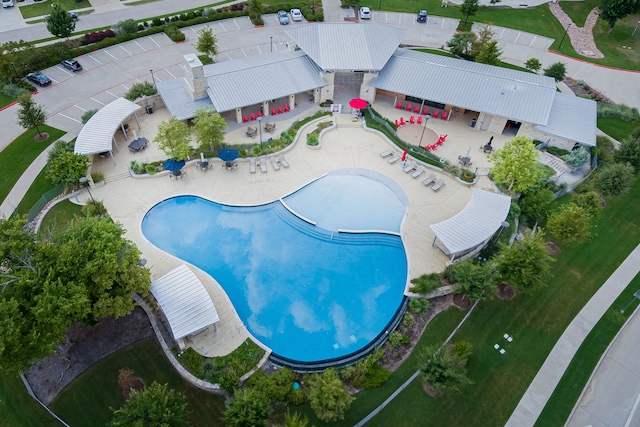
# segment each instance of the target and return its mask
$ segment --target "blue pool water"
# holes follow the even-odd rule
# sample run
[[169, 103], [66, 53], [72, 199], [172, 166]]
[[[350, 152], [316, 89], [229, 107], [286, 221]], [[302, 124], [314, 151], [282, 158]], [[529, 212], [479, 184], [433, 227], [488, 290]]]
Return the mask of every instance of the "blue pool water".
[[382, 332], [401, 304], [407, 277], [407, 263], [404, 248], [398, 236], [374, 233], [360, 234], [344, 234], [310, 225], [290, 213], [278, 202], [256, 207], [229, 207], [192, 196], [183, 196], [166, 200], [153, 207], [144, 218], [142, 228], [144, 235], [159, 248], [201, 268], [217, 280], [227, 293], [240, 317], [252, 334], [279, 356], [301, 362], [313, 362], [343, 357], [363, 348]]

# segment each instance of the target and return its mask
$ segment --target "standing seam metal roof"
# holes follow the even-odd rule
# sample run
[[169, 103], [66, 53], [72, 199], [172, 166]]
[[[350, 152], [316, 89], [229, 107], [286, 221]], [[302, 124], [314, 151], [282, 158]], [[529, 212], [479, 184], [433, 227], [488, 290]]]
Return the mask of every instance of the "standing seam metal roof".
[[112, 150], [112, 142], [114, 134], [120, 124], [128, 117], [143, 107], [124, 98], [118, 98], [98, 111], [82, 128], [76, 140], [73, 151], [77, 154], [93, 154], [105, 152]]
[[210, 296], [200, 281], [187, 266], [183, 264], [151, 283], [151, 290], [162, 309], [169, 323], [173, 335], [176, 340], [198, 332], [220, 320]]
[[555, 79], [545, 76], [421, 52], [404, 49], [398, 49], [380, 72], [377, 78], [372, 80], [371, 86], [381, 89], [503, 117], [523, 122], [546, 125], [556, 91]]
[[322, 69], [327, 71], [340, 70], [350, 70], [377, 71], [382, 69], [404, 38], [407, 33], [406, 29], [376, 24], [362, 25], [351, 23], [328, 23], [326, 24], [301, 26], [284, 32]]
[[179, 120], [186, 120], [195, 117], [195, 111], [200, 108], [213, 107], [210, 99], [207, 97], [195, 100], [192, 99], [191, 95], [187, 89], [185, 78], [180, 78], [157, 83], [156, 85], [165, 105], [170, 113]]
[[472, 196], [468, 204], [456, 215], [442, 222], [430, 225], [432, 231], [449, 252], [453, 254], [473, 248], [485, 241], [497, 231], [507, 216], [511, 205], [511, 197], [474, 188]]
[[597, 145], [596, 144], [597, 102], [572, 95], [556, 92], [549, 118], [546, 126], [540, 125], [533, 126], [535, 130], [553, 135], [593, 147]]

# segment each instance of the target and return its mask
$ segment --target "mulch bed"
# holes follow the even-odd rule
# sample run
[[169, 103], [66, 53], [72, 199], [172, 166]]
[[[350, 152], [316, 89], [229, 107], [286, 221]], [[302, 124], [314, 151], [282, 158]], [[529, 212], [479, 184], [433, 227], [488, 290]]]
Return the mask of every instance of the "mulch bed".
[[515, 296], [516, 295], [515, 290], [512, 286], [505, 282], [501, 282], [498, 286], [498, 291], [495, 295], [500, 299], [505, 300], [512, 300]]
[[549, 254], [554, 255], [561, 253], [561, 249], [556, 243], [552, 242], [546, 242], [545, 245], [546, 248], [549, 253]]
[[459, 308], [465, 310], [471, 307], [471, 301], [469, 298], [462, 294], [454, 294], [453, 297], [453, 304], [457, 306]]

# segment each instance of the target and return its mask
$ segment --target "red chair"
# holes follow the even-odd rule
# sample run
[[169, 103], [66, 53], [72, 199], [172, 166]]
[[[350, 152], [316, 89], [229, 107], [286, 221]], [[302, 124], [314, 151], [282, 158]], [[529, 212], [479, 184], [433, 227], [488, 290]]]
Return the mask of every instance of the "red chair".
[[440, 117], [442, 120], [446, 120], [448, 115], [447, 111], [445, 110], [444, 109]]
[[277, 114], [275, 108], [272, 107], [271, 110], [271, 115], [274, 116]]
[[248, 115], [244, 115], [243, 118], [243, 122], [245, 122], [245, 123], [249, 121], [248, 117], [246, 116]]
[[407, 111], [411, 111], [413, 107], [411, 103], [407, 104], [407, 105], [405, 109]]
[[251, 121], [255, 121], [256, 119], [255, 114], [253, 113], [250, 114], [250, 119]]
[[289, 108], [288, 104], [285, 104], [284, 106], [284, 110], [285, 112], [289, 112], [290, 110], [290, 106]]
[[414, 108], [413, 112], [417, 114], [420, 112], [420, 106], [418, 105], [417, 104]]
[[444, 134], [446, 135], [440, 135], [440, 138], [441, 136], [443, 142], [445, 141], [448, 135], [449, 134]]
[[400, 124], [403, 125], [407, 124], [406, 123], [403, 117], [402, 117], [398, 120], [400, 120]]
[[283, 110], [281, 106], [278, 106], [277, 109], [278, 114], [282, 114], [283, 112]]
[[429, 110], [429, 108], [428, 107], [424, 107], [422, 111], [422, 115], [426, 115], [425, 116], [428, 114]]
[[422, 116], [418, 116], [417, 119], [417, 124], [420, 125], [423, 123], [423, 118]]
[[415, 117], [412, 115], [409, 120], [410, 125], [411, 124], [415, 124]]
[[432, 117], [437, 119], [439, 115], [439, 110], [435, 110], [432, 115]]
[[402, 109], [403, 108], [403, 104], [402, 101], [398, 101], [396, 105], [397, 110], [398, 109]]
[[257, 118], [263, 117], [262, 116], [262, 115], [260, 111], [259, 111], [255, 113]]
[[400, 124], [398, 119], [396, 119], [395, 122], [396, 127], [400, 127], [402, 125]]

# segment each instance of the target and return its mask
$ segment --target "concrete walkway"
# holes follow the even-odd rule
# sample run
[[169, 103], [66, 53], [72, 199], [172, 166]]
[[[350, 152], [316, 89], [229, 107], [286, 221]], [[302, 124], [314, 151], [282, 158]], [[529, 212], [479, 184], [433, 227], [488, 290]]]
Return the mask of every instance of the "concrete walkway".
[[[517, 406], [506, 424], [507, 427], [518, 427], [533, 426], [583, 341], [609, 307], [640, 271], [640, 244], [631, 253], [602, 286], [569, 325], [552, 350]], [[636, 364], [640, 366], [640, 359], [636, 358]]]

